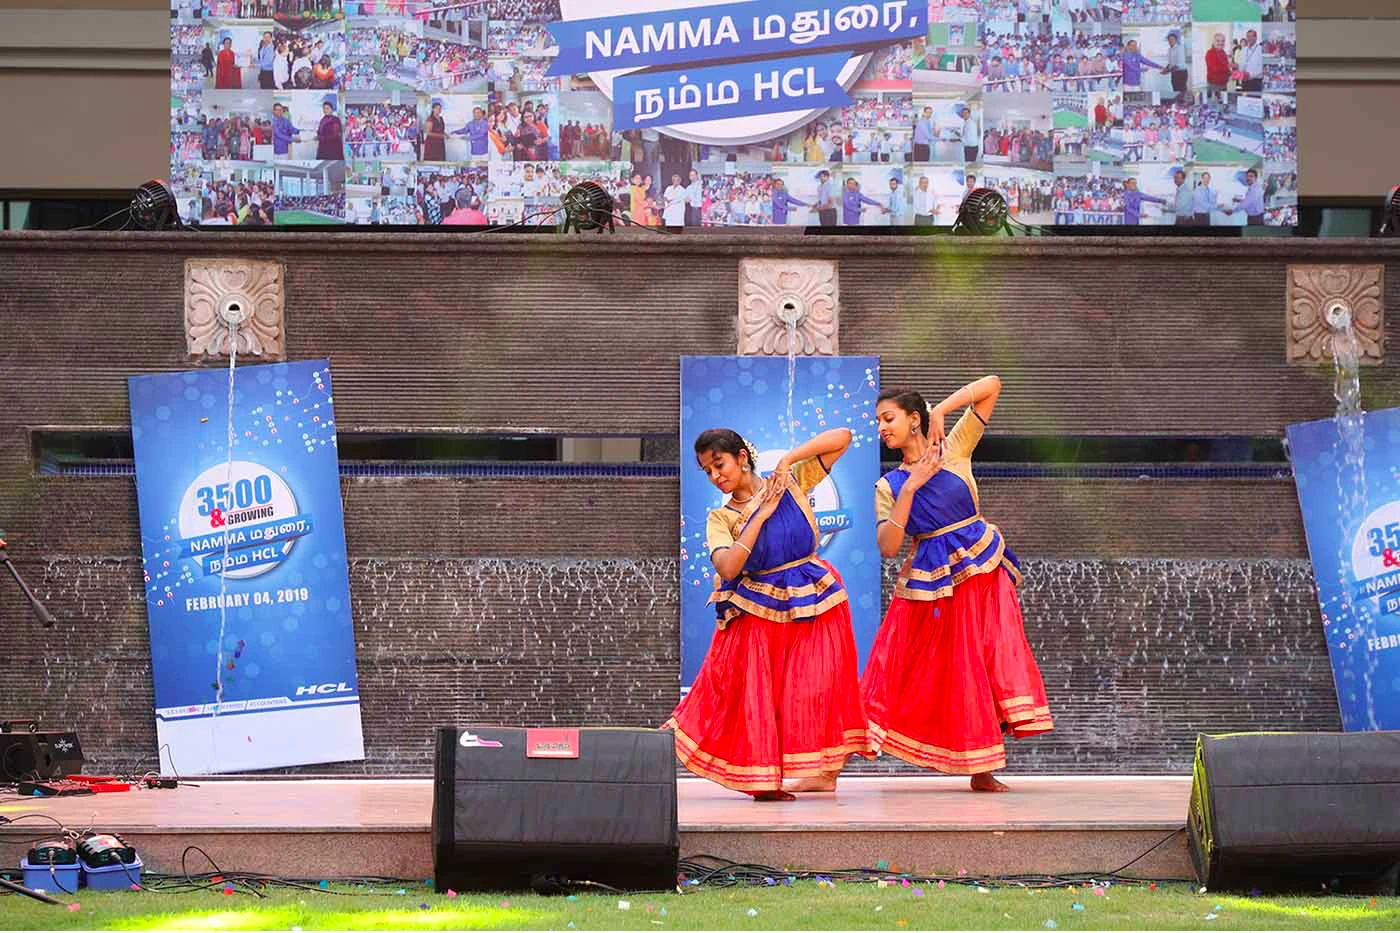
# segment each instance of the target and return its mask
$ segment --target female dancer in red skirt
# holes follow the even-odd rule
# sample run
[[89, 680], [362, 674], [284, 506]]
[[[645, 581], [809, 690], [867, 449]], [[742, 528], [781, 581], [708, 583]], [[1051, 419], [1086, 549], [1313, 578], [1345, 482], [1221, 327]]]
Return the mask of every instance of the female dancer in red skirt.
[[689, 771], [760, 800], [792, 800], [791, 791], [834, 790], [838, 773], [851, 753], [872, 757], [857, 679], [857, 659], [847, 595], [838, 572], [817, 556], [818, 528], [808, 497], [851, 443], [849, 429], [827, 430], [786, 454], [766, 480], [755, 472], [756, 453], [734, 430], [714, 429], [703, 432], [694, 445], [699, 465], [729, 501], [708, 514], [707, 543], [716, 572], [716, 590], [709, 600], [717, 609], [717, 629], [696, 681], [665, 726], [675, 731], [677, 757]]
[[[861, 683], [874, 747], [917, 765], [952, 774], [970, 774], [973, 791], [1007, 791], [990, 773], [1005, 766], [1003, 730], [1018, 738], [1051, 730], [1053, 725], [1040, 674], [1025, 637], [1017, 590], [1021, 578], [1017, 561], [996, 527], [982, 517], [970, 459], [997, 401], [1002, 386], [997, 376], [988, 376], [958, 390], [930, 410], [919, 393], [901, 390], [882, 391], [875, 411], [883, 443], [904, 453], [904, 463], [878, 480], [876, 492], [877, 537], [882, 556], [896, 556], [908, 535], [914, 539], [914, 551], [900, 572], [891, 604], [875, 642]], [[970, 406], [945, 439], [944, 415], [962, 405]]]

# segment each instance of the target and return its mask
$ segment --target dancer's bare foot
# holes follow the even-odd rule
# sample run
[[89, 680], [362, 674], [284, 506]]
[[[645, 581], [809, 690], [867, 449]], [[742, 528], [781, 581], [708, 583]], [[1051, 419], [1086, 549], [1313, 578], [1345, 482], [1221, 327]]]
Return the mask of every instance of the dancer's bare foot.
[[774, 791], [753, 792], [752, 796], [755, 801], [761, 802], [792, 801], [796, 799], [793, 794], [783, 790], [772, 790]]
[[999, 781], [989, 772], [971, 775], [971, 790], [982, 792], [1006, 792], [1010, 790], [1008, 786]]
[[796, 793], [825, 792], [835, 792], [837, 783], [838, 772], [828, 772], [814, 776], [796, 780], [785, 785], [786, 790]]

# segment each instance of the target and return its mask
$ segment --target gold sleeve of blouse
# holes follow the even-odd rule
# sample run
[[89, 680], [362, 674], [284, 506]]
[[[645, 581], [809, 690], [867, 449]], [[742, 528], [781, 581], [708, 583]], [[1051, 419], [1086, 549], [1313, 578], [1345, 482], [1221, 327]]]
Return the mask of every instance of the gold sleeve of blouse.
[[736, 539], [735, 532], [736, 520], [741, 516], [731, 509], [722, 508], [712, 510], [708, 513], [706, 532], [706, 540], [708, 552], [712, 555], [716, 551], [720, 549], [733, 546]]
[[965, 411], [954, 427], [945, 438], [944, 460], [970, 460], [973, 452], [983, 436], [985, 425], [970, 406]]
[[875, 514], [877, 525], [888, 520], [894, 506], [895, 499], [887, 479], [883, 477], [877, 481], [875, 489]]
[[809, 493], [831, 474], [822, 464], [819, 457], [812, 457], [793, 466], [793, 477], [804, 493]]

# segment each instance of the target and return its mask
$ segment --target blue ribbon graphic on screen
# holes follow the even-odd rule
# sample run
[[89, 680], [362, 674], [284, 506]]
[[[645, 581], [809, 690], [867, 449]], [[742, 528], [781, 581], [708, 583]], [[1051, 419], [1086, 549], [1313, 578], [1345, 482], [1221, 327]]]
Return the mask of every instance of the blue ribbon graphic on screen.
[[[884, 0], [878, 3], [824, 3], [807, 0], [752, 1], [547, 24], [560, 49], [547, 74], [555, 76], [588, 72], [671, 67], [668, 71], [625, 75], [615, 83], [614, 129], [676, 124], [844, 105], [850, 100], [836, 82], [853, 49], [876, 47], [925, 34], [927, 5], [909, 0]], [[684, 72], [675, 66], [693, 66]]]
[[879, 3], [826, 3], [809, 0], [749, 0], [745, 2], [580, 20], [554, 22], [546, 25], [559, 45], [559, 54], [547, 73], [552, 76], [569, 75], [583, 72], [639, 68], [761, 56], [780, 56], [822, 49], [877, 45], [922, 36], [926, 29], [927, 4], [905, 0], [885, 0]]
[[722, 65], [678, 71], [636, 73], [620, 77], [614, 82], [614, 128], [619, 130], [656, 125], [669, 125], [797, 110], [846, 106], [851, 99], [836, 79], [849, 55], [838, 52], [764, 62]]

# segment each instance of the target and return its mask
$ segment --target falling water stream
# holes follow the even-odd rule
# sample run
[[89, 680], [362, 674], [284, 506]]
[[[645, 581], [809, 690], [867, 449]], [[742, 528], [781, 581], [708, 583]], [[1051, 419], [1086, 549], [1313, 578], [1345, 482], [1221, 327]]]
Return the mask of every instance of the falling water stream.
[[[1369, 500], [1365, 462], [1365, 418], [1360, 399], [1359, 345], [1349, 310], [1340, 304], [1327, 309], [1326, 319], [1333, 331], [1332, 344], [1335, 370], [1334, 391], [1339, 450], [1336, 451], [1338, 498], [1343, 533], [1339, 537], [1340, 596], [1338, 609], [1353, 645], [1375, 631], [1375, 621], [1367, 598], [1358, 598], [1352, 571], [1352, 543], [1368, 514]], [[1374, 653], [1368, 653], [1360, 687], [1365, 704], [1367, 728], [1378, 729], [1371, 687], [1374, 674]]]
[[[231, 536], [225, 528], [223, 554], [219, 574], [220, 579], [219, 610], [219, 631], [216, 644], [216, 670], [214, 682], [215, 700], [210, 730], [210, 752], [209, 765], [211, 772], [216, 765], [217, 721], [221, 708], [224, 690], [223, 672], [224, 664], [224, 643], [226, 628], [227, 569], [230, 549]], [[235, 441], [234, 416], [237, 321], [229, 316], [229, 355], [227, 417], [227, 451], [225, 489], [233, 490], [233, 449]]]
[[786, 416], [786, 433], [788, 440], [788, 451], [792, 450], [796, 445], [793, 402], [795, 379], [795, 369], [797, 353], [797, 327], [798, 321], [796, 317], [786, 317], [787, 333], [787, 358], [788, 362], [787, 375]]

